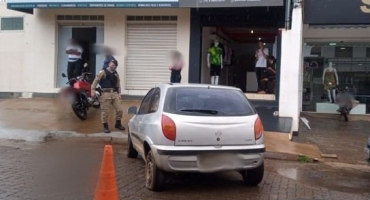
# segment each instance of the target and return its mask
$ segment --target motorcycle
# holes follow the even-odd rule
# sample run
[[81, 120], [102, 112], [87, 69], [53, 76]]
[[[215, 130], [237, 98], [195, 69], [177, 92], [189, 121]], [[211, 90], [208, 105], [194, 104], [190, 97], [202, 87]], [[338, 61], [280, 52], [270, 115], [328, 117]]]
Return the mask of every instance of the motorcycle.
[[[71, 104], [74, 113], [79, 119], [83, 120], [87, 120], [87, 110], [91, 107], [96, 108], [96, 109], [100, 108], [100, 104], [98, 100], [101, 93], [101, 88], [97, 87], [95, 91], [95, 96], [91, 98], [91, 84], [87, 81], [91, 73], [85, 72], [79, 76], [75, 78], [70, 79], [66, 84], [71, 85], [64, 88], [62, 88], [60, 92], [65, 99], [67, 99], [68, 103]], [[67, 77], [63, 72], [62, 77]]]

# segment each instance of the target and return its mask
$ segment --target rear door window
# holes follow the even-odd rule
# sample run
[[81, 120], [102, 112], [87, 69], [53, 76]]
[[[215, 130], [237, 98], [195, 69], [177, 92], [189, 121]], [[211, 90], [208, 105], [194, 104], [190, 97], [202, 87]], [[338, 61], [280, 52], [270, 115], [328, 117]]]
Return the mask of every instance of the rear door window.
[[241, 91], [230, 89], [208, 88], [186, 87], [171, 88], [167, 91], [164, 108], [164, 112], [176, 114], [186, 115], [201, 116], [247, 116], [256, 114], [255, 110]]
[[138, 112], [139, 115], [146, 114], [149, 112], [150, 102], [152, 96], [155, 89], [153, 87], [146, 95], [142, 101]]

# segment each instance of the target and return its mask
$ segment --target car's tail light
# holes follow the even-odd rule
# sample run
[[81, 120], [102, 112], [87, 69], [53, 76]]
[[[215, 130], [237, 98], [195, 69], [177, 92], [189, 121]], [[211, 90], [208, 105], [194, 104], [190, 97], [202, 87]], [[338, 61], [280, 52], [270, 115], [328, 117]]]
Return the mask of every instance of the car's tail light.
[[162, 115], [162, 119], [161, 123], [162, 127], [162, 131], [165, 137], [170, 140], [173, 141], [175, 141], [176, 135], [176, 126], [173, 120], [167, 116], [166, 115]]
[[254, 125], [254, 129], [255, 139], [257, 140], [261, 138], [263, 134], [263, 125], [261, 120], [258, 116], [257, 118]]

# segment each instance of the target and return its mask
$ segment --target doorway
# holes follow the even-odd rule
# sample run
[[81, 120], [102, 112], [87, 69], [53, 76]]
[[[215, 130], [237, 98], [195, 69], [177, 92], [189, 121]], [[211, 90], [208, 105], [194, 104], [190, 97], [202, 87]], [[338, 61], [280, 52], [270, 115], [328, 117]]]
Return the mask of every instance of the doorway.
[[57, 82], [56, 84], [57, 88], [65, 87], [67, 80], [60, 75], [67, 72], [68, 57], [65, 52], [68, 45], [69, 39], [73, 38], [77, 40], [81, 46], [83, 50], [82, 57], [83, 62], [87, 64], [87, 69], [92, 75], [89, 81], [92, 82], [93, 77], [95, 77], [97, 71], [98, 71], [102, 68], [102, 64], [104, 59], [104, 55], [96, 55], [93, 50], [93, 45], [97, 43], [103, 43], [104, 37], [104, 31], [103, 27], [92, 27], [70, 26], [59, 26], [58, 35], [58, 43], [57, 78]]

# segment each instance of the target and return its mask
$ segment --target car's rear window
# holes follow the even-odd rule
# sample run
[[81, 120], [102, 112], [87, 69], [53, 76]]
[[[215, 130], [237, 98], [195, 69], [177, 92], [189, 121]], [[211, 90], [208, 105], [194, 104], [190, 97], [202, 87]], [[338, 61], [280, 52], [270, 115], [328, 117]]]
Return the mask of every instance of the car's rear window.
[[177, 88], [171, 88], [167, 91], [166, 98], [164, 104], [164, 112], [175, 114], [187, 115], [200, 116], [245, 116], [254, 115], [256, 112], [245, 96], [241, 91], [229, 89], [210, 88], [190, 87], [179, 87]]

